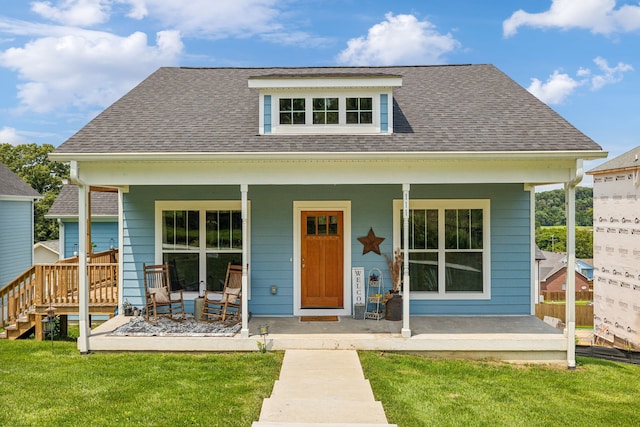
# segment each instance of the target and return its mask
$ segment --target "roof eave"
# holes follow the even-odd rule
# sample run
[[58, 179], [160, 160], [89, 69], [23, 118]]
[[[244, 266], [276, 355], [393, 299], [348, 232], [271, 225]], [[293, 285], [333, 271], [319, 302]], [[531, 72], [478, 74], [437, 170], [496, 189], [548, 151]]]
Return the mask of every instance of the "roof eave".
[[0, 200], [22, 201], [37, 201], [41, 199], [45, 196], [39, 195], [0, 195]]
[[538, 159], [573, 159], [594, 160], [608, 157], [608, 153], [601, 150], [570, 150], [566, 151], [463, 151], [441, 152], [408, 151], [398, 152], [239, 152], [220, 152], [214, 153], [192, 152], [157, 152], [135, 153], [54, 153], [49, 154], [51, 159], [57, 161], [88, 161], [95, 162], [128, 161], [214, 161], [271, 160], [294, 160], [298, 159], [333, 160], [399, 160], [408, 159], [439, 160], [468, 158], [469, 159], [521, 159], [525, 160]]
[[637, 165], [627, 166], [611, 168], [607, 169], [597, 170], [597, 168], [595, 168], [589, 171], [585, 172], [586, 174], [591, 175], [595, 175], [615, 173], [633, 171], [640, 169], [640, 164]]

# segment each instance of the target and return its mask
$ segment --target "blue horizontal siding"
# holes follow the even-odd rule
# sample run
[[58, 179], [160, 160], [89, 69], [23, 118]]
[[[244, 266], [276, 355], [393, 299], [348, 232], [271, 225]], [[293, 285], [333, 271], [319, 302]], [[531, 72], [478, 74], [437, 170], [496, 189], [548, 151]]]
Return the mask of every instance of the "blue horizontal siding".
[[[100, 252], [110, 249], [112, 238], [114, 247], [118, 248], [118, 224], [116, 220], [115, 222], [91, 222], [91, 242], [95, 245], [94, 252]], [[79, 241], [78, 234], [79, 230], [77, 221], [64, 221], [64, 258], [74, 256], [74, 250], [78, 250]]]
[[[350, 246], [353, 267], [363, 267], [367, 273], [373, 266], [382, 269], [384, 282], [390, 286], [391, 281], [384, 258], [374, 253], [362, 254], [362, 245], [357, 239], [373, 228], [376, 235], [385, 239], [380, 246], [382, 252], [391, 254], [393, 239], [393, 200], [402, 198], [401, 185], [317, 186], [250, 186], [248, 195], [251, 202], [251, 298], [249, 308], [253, 315], [293, 315], [293, 201], [351, 200], [352, 232]], [[481, 185], [412, 185], [410, 199], [491, 199], [491, 257], [492, 279], [490, 300], [413, 300], [411, 306], [412, 314], [472, 315], [491, 314], [530, 314], [530, 206], [530, 197], [521, 184]], [[124, 195], [124, 215], [125, 229], [123, 245], [124, 281], [124, 296], [135, 305], [142, 305], [142, 263], [154, 262], [154, 200], [240, 200], [240, 186], [212, 186], [190, 187], [171, 186], [167, 187], [131, 187], [129, 193]], [[271, 295], [271, 286], [277, 286], [277, 295]]]
[[33, 212], [32, 201], [0, 200], [0, 237], [3, 241], [0, 245], [0, 289], [32, 266], [32, 259], [34, 239], [32, 230]]

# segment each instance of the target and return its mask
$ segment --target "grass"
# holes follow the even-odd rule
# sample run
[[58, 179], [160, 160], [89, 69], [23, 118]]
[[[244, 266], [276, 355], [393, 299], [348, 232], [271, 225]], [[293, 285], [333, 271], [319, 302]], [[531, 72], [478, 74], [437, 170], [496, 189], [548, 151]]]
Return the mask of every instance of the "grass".
[[640, 426], [640, 406], [636, 397], [640, 395], [640, 366], [609, 362], [588, 358], [579, 358], [577, 369], [536, 365], [522, 366], [489, 361], [475, 362], [459, 360], [430, 359], [407, 355], [361, 351], [360, 356], [365, 376], [370, 380], [376, 399], [382, 402], [389, 421], [401, 427], [416, 426], [609, 426]]
[[[150, 353], [99, 353], [80, 356], [73, 341], [54, 341], [53, 353], [50, 342], [0, 340], [0, 389], [2, 393], [0, 426], [174, 426], [195, 425], [218, 426], [249, 426], [258, 418], [263, 399], [269, 396], [280, 369], [283, 353], [184, 354]], [[564, 367], [512, 365], [498, 362], [433, 359], [399, 353], [359, 352], [365, 376], [370, 380], [376, 399], [382, 402], [389, 421], [401, 427], [436, 426], [631, 426], [640, 425], [640, 412], [637, 398], [640, 394], [640, 367], [579, 357], [577, 369], [569, 371]]]
[[[566, 305], [566, 301], [565, 300], [561, 300], [553, 301], [548, 300], [543, 303], [545, 304], [549, 304]], [[593, 303], [593, 301], [583, 300], [577, 300], [579, 301], [575, 301], [575, 305], [578, 306], [585, 306], [591, 303]]]
[[194, 425], [217, 426], [249, 426], [258, 419], [263, 399], [270, 395], [274, 382], [278, 377], [283, 353], [183, 354], [139, 353], [99, 353], [83, 356], [78, 353], [75, 342], [54, 341], [53, 353], [50, 341], [38, 342], [31, 340], [8, 341], [0, 339], [0, 388], [2, 397], [0, 415], [0, 426], [175, 426]]

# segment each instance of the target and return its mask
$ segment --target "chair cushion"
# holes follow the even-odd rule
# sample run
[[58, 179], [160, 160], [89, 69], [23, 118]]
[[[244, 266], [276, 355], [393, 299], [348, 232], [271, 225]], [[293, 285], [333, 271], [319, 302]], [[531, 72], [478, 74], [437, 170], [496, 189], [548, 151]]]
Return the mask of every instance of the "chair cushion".
[[241, 290], [241, 288], [227, 288], [225, 292], [227, 302], [231, 304], [236, 303], [239, 297]]
[[166, 303], [170, 302], [170, 298], [166, 287], [161, 287], [159, 288], [150, 288], [149, 291], [150, 294], [155, 294], [155, 297], [156, 303]]

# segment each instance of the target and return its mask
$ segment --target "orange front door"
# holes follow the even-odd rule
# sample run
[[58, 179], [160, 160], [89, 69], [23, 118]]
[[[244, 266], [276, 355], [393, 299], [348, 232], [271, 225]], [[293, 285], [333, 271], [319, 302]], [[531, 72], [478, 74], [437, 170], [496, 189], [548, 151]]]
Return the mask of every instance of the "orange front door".
[[301, 308], [343, 308], [343, 295], [344, 291], [343, 276], [343, 211], [303, 211], [301, 221]]

